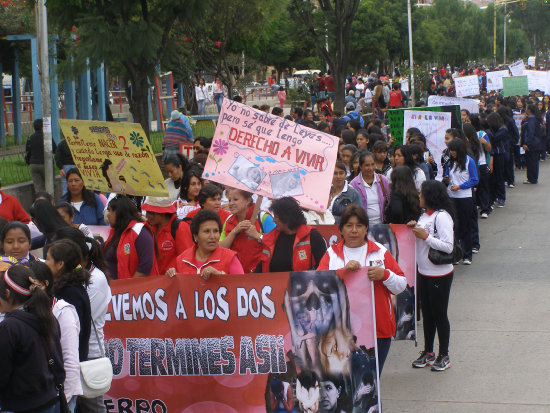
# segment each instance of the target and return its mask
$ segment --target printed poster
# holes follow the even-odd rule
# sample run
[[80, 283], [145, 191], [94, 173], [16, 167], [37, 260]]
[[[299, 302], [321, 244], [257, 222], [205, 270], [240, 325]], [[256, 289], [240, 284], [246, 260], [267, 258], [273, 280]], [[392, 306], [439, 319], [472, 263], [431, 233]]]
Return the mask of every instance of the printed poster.
[[528, 80], [528, 87], [529, 91], [534, 91], [539, 90], [547, 94], [550, 89], [550, 71], [524, 70], [524, 75], [526, 75]]
[[[396, 323], [396, 340], [412, 340], [416, 341], [416, 317], [417, 311], [415, 297], [416, 265], [415, 254], [415, 237], [411, 230], [405, 225], [389, 224], [391, 225], [373, 225], [369, 227], [369, 239], [381, 243], [389, 250], [396, 260], [407, 279], [407, 289], [395, 297], [393, 301]], [[329, 246], [341, 240], [341, 234], [338, 225], [315, 225], [314, 228], [318, 230]]]
[[206, 164], [203, 176], [207, 179], [231, 187], [237, 188], [273, 199], [289, 196], [296, 198], [302, 207], [321, 212], [326, 211], [338, 146], [338, 137], [324, 133], [224, 98], [213, 140], [211, 151]]
[[215, 276], [207, 281], [196, 275], [178, 275], [172, 279], [165, 277], [152, 277], [135, 280], [118, 280], [111, 283], [113, 296], [105, 327], [106, 349], [113, 366], [114, 375], [111, 389], [105, 396], [106, 411], [179, 412], [270, 412], [273, 406], [288, 406], [296, 412], [338, 411], [369, 412], [380, 411], [380, 388], [376, 354], [375, 325], [372, 285], [364, 270], [353, 273], [328, 271]]
[[[414, 127], [418, 128], [425, 136], [428, 148], [431, 152], [437, 163], [446, 147], [444, 139], [446, 130], [451, 128], [451, 116], [449, 112], [427, 113], [420, 111], [405, 111], [404, 116], [404, 124], [403, 133], [405, 134], [409, 128]], [[438, 168], [438, 179], [442, 176], [442, 168]]]
[[479, 81], [477, 75], [472, 75], [470, 76], [458, 77], [454, 79], [456, 93], [456, 97], [476, 96], [480, 94], [479, 87]]
[[461, 110], [468, 110], [471, 114], [475, 114], [479, 113], [479, 106], [480, 100], [474, 99], [469, 99], [450, 97], [433, 95], [428, 97], [428, 106], [438, 106], [459, 105]]
[[520, 60], [508, 66], [511, 74], [513, 76], [523, 76], [525, 68], [525, 66], [523, 60]]
[[487, 84], [487, 92], [503, 90], [502, 78], [511, 76], [508, 70], [502, 70], [498, 71], [486, 72]]
[[77, 167], [83, 178], [85, 184], [88, 189], [108, 193], [119, 193], [129, 195], [167, 197], [168, 194], [161, 171], [150, 144], [140, 124], [131, 123], [60, 119], [59, 124]]

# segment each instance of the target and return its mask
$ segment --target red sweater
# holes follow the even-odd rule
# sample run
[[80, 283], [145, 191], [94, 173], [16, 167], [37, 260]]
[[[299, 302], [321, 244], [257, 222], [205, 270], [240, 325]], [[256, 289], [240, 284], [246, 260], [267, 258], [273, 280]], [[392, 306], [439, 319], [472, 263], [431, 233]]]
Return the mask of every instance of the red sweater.
[[0, 216], [8, 221], [19, 221], [27, 224], [30, 222], [30, 218], [16, 198], [1, 191], [0, 192], [1, 199], [0, 204]]

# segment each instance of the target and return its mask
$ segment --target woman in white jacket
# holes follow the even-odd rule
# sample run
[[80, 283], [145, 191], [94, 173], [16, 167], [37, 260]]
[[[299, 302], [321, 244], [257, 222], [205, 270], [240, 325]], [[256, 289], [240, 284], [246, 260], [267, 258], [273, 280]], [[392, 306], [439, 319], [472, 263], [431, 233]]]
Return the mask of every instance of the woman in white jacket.
[[[411, 228], [416, 238], [416, 261], [418, 269], [416, 288], [417, 299], [420, 301], [422, 314], [425, 344], [419, 358], [412, 363], [414, 368], [422, 368], [430, 365], [433, 371], [442, 371], [451, 367], [448, 353], [450, 330], [450, 325], [447, 314], [448, 304], [454, 269], [453, 264], [436, 265], [429, 260], [428, 255], [430, 247], [449, 254], [453, 251], [454, 240], [453, 219], [453, 207], [444, 184], [438, 181], [431, 180], [423, 182], [420, 195], [420, 206], [426, 210], [417, 221], [410, 221], [407, 225]], [[436, 358], [433, 349], [436, 330], [439, 338], [439, 352]]]
[[195, 97], [197, 102], [198, 110], [198, 115], [205, 116], [205, 110], [206, 104], [210, 101], [207, 87], [206, 87], [204, 78], [200, 78], [197, 86], [195, 86]]

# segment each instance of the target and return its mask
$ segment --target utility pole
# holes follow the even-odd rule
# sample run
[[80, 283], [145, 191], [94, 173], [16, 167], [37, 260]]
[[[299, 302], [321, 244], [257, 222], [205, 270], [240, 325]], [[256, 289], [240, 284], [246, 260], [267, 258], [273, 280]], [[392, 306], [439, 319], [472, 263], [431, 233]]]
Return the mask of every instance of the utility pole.
[[494, 34], [493, 49], [493, 67], [497, 66], [496, 65], [496, 43], [497, 23], [497, 13], [496, 8], [497, 4], [497, 0], [494, 0], [494, 31], [493, 36]]
[[410, 78], [410, 85], [409, 87], [411, 95], [409, 100], [412, 101], [414, 106], [416, 101], [415, 98], [415, 92], [414, 71], [413, 48], [412, 32], [411, 9], [411, 0], [407, 0], [408, 24], [409, 48], [409, 56]]
[[504, 5], [504, 24], [503, 28], [504, 32], [503, 34], [504, 38], [503, 43], [503, 64], [506, 64], [507, 40], [507, 36], [506, 32], [507, 26], [507, 2], [505, 2]]
[[51, 103], [49, 77], [48, 35], [47, 18], [47, 13], [45, 4], [45, 0], [37, 0], [36, 5], [36, 9], [38, 17], [37, 34], [38, 43], [39, 65], [42, 101], [42, 113], [44, 124], [44, 157], [45, 179], [45, 187], [47, 192], [54, 195], [54, 178], [53, 167], [52, 144], [51, 121]]

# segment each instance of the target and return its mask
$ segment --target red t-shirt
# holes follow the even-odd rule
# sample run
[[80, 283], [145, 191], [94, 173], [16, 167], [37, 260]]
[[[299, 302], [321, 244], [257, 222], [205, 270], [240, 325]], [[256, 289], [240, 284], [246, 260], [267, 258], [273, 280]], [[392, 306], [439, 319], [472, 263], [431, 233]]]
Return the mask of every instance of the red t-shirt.
[[397, 107], [402, 106], [402, 95], [400, 91], [398, 90], [394, 90], [390, 92], [390, 96], [389, 107]]
[[334, 81], [332, 76], [325, 76], [324, 80], [327, 93], [328, 92], [335, 92]]

